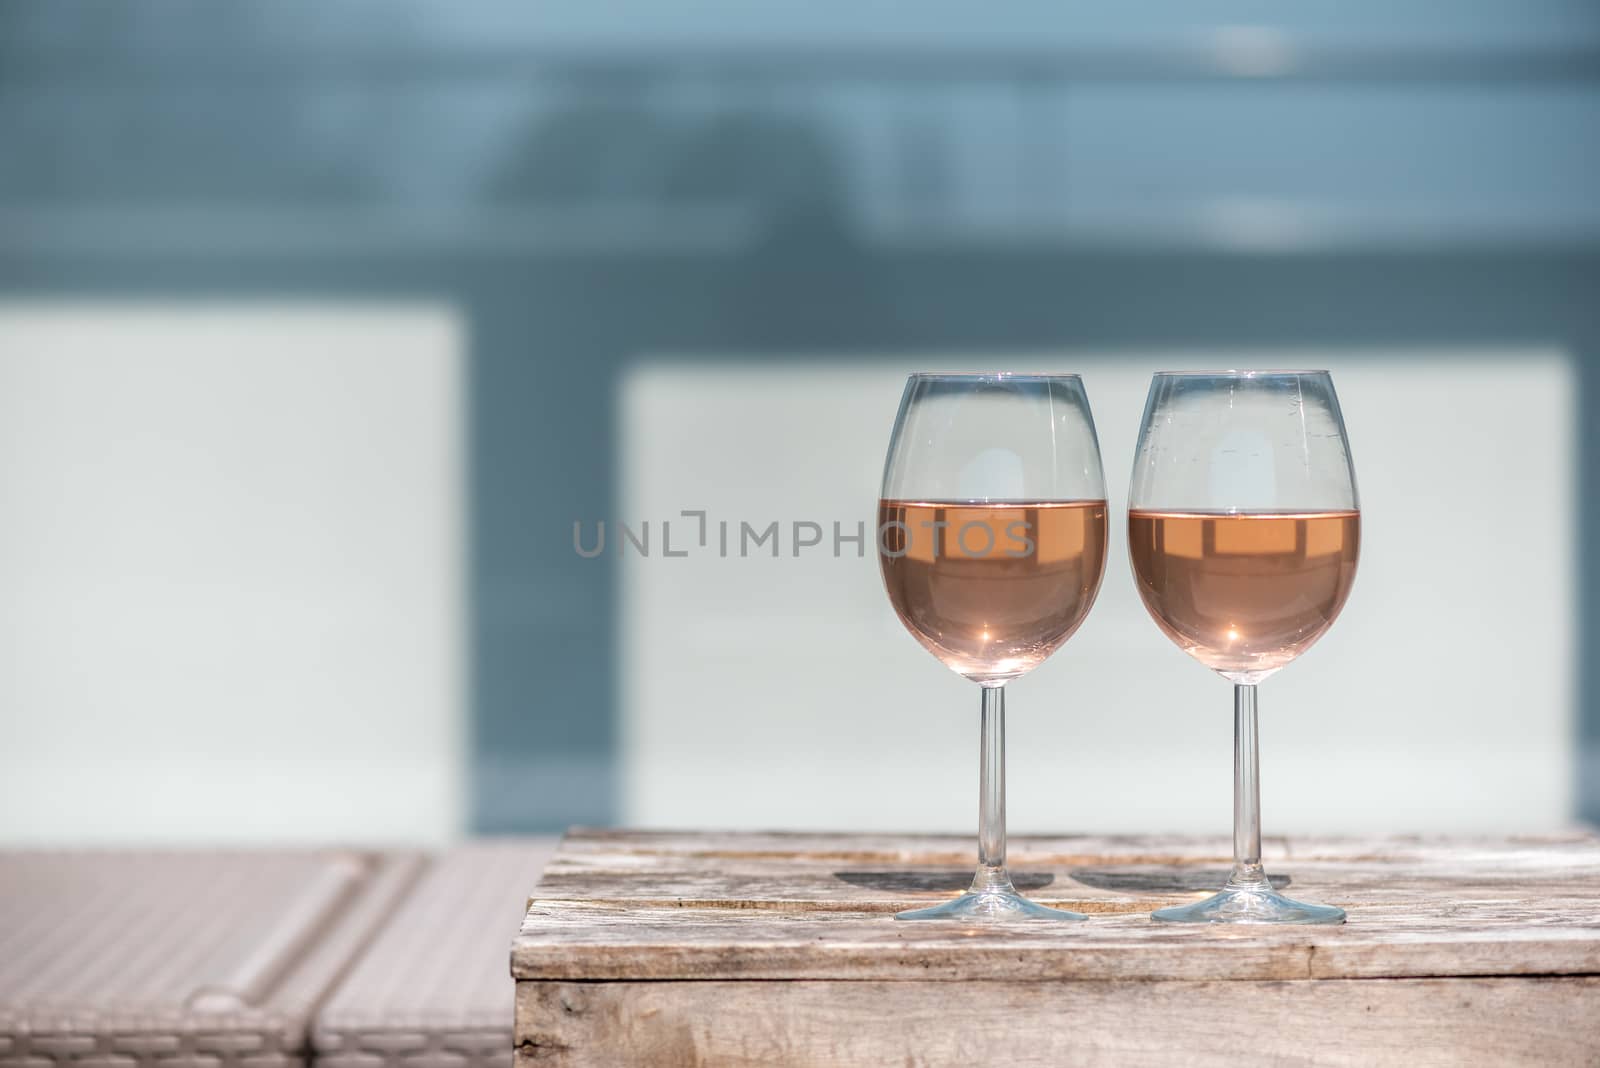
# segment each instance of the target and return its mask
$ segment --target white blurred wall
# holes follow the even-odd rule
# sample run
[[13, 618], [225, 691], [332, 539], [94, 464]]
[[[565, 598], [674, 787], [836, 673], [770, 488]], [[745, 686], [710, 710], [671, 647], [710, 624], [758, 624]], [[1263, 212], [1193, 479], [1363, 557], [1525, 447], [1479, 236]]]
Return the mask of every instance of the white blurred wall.
[[[1228, 686], [1172, 647], [1146, 615], [1129, 580], [1125, 534], [1126, 484], [1150, 371], [1167, 367], [1312, 366], [1332, 368], [1351, 436], [1364, 513], [1361, 569], [1345, 613], [1317, 647], [1262, 688], [1263, 805], [1266, 831], [1505, 830], [1553, 828], [1569, 821], [1573, 798], [1575, 465], [1571, 369], [1560, 352], [1532, 350], [1483, 352], [1057, 353], [760, 367], [657, 361], [642, 365], [622, 383], [620, 519], [659, 521], [701, 507], [716, 520], [784, 521], [782, 556], [721, 559], [705, 549], [677, 559], [627, 557], [622, 573], [624, 819], [645, 825], [969, 830], [976, 822], [977, 688], [941, 666], [904, 632], [886, 602], [873, 556], [833, 558], [830, 545], [791, 556], [788, 521], [872, 521], [883, 457], [905, 374], [917, 361], [943, 368], [1003, 366], [1081, 371], [1098, 421], [1111, 501], [1111, 550], [1101, 598], [1081, 631], [1043, 668], [1009, 687], [1010, 817], [1015, 830], [1227, 830], [1231, 812], [1231, 697]], [[688, 544], [693, 520], [676, 522], [674, 548]]]
[[462, 827], [461, 452], [462, 329], [450, 309], [429, 305], [115, 304], [0, 305], [0, 842], [443, 839]]

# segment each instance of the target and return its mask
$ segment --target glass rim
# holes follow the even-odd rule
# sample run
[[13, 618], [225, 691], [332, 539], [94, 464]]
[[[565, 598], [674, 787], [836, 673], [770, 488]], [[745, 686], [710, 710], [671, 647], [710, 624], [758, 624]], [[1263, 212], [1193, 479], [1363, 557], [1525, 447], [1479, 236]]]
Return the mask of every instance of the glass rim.
[[1056, 372], [971, 371], [939, 371], [937, 372], [913, 372], [908, 375], [908, 380], [971, 379], [1037, 381], [1070, 379], [1082, 381], [1080, 373]]
[[1203, 377], [1226, 378], [1331, 376], [1327, 369], [1275, 369], [1238, 369], [1157, 371], [1152, 374], [1153, 378], [1170, 377]]

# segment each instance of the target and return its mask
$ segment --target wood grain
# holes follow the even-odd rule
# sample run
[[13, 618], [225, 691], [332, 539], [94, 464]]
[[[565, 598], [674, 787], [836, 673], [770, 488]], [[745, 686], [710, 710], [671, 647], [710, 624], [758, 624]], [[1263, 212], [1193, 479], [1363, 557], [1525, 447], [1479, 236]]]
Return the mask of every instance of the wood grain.
[[969, 927], [898, 923], [891, 913], [951, 896], [966, 878], [972, 842], [956, 836], [642, 833], [582, 831], [568, 835], [535, 891], [512, 957], [513, 973], [522, 979], [786, 979], [1263, 980], [1327, 978], [1600, 974], [1600, 840], [1587, 833], [1515, 839], [1410, 837], [1272, 840], [1265, 851], [1270, 872], [1290, 877], [1289, 893], [1347, 908], [1351, 921], [1342, 927], [1167, 927], [1148, 920], [1151, 909], [1204, 896], [1227, 871], [1227, 839], [1116, 836], [1025, 837], [1012, 841], [1015, 871], [1046, 880], [1034, 899], [1094, 914], [1082, 924]]
[[951, 897], [970, 877], [971, 841], [939, 836], [578, 832], [567, 837], [533, 893], [511, 960], [517, 981], [517, 1065], [826, 1065], [893, 1064], [1130, 1065], [1343, 1064], [1600, 1065], [1600, 841], [1588, 833], [1512, 839], [1407, 837], [1271, 840], [1266, 851], [1269, 872], [1287, 878], [1290, 894], [1346, 907], [1350, 922], [1341, 927], [1165, 926], [1148, 919], [1151, 908], [1202, 897], [1220, 884], [1228, 865], [1228, 840], [1111, 835], [1013, 839], [1010, 857], [1038, 900], [1092, 913], [1083, 923], [970, 925], [896, 922], [893, 911]]
[[648, 1065], [785, 1066], [1004, 1064], [1014, 1066], [1143, 1065], [1595, 1065], [1600, 1053], [1600, 978], [1245, 982], [958, 983], [921, 980], [890, 982], [672, 982], [624, 983], [526, 982], [518, 986], [518, 1068]]

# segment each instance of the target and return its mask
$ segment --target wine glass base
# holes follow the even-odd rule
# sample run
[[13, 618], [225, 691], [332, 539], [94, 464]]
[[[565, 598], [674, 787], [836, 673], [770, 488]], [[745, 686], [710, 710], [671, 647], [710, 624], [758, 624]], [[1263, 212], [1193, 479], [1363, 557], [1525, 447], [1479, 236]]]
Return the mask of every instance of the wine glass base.
[[1154, 921], [1171, 923], [1339, 924], [1345, 922], [1346, 914], [1341, 908], [1297, 902], [1268, 888], [1235, 888], [1229, 887], [1199, 903], [1162, 909], [1151, 914]]
[[1037, 904], [1012, 890], [969, 891], [952, 900], [936, 906], [900, 912], [895, 915], [895, 920], [952, 920], [988, 922], [1033, 921], [1080, 921], [1088, 918], [1082, 914]]

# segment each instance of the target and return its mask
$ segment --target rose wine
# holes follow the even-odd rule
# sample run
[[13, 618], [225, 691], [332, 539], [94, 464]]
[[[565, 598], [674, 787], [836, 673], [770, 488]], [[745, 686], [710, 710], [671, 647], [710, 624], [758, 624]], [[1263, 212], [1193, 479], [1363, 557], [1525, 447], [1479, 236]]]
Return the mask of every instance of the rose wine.
[[929, 502], [882, 500], [879, 511], [880, 564], [890, 600], [903, 623], [918, 640], [953, 670], [979, 683], [1001, 683], [1026, 673], [1052, 654], [1082, 623], [1096, 596], [1104, 570], [1106, 543], [1106, 505], [1104, 500], [1012, 503]]
[[1358, 511], [1287, 514], [1220, 514], [1131, 510], [1129, 514], [1130, 552], [1140, 594], [1152, 616], [1171, 639], [1197, 660], [1236, 682], [1254, 682], [1279, 669], [1310, 647], [1329, 627], [1346, 601], [1357, 566], [1360, 526]]

